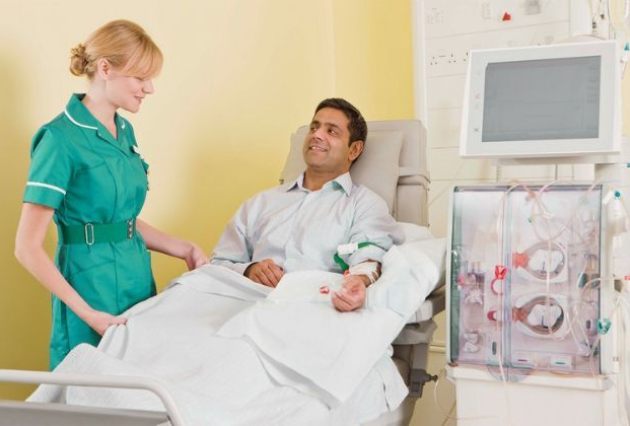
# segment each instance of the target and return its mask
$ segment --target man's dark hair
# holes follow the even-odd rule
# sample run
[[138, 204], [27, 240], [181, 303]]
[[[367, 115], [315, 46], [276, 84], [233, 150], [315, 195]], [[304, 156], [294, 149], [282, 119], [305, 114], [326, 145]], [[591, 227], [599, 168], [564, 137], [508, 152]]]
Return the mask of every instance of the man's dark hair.
[[365, 143], [367, 135], [367, 125], [365, 120], [358, 109], [344, 99], [340, 98], [328, 98], [319, 103], [315, 111], [315, 114], [323, 108], [331, 108], [339, 110], [343, 112], [349, 120], [348, 127], [350, 134], [349, 144], [355, 141], [362, 141]]

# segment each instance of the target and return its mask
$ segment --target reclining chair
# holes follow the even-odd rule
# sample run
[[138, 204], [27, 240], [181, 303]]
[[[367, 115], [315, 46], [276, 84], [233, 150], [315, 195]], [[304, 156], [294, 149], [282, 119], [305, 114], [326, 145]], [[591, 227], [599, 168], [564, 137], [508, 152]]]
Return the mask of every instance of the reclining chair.
[[[397, 221], [411, 223], [422, 226], [428, 226], [428, 214], [427, 192], [430, 181], [426, 165], [426, 142], [425, 129], [418, 120], [397, 120], [368, 122], [368, 134], [363, 153], [356, 161], [350, 172], [353, 182], [367, 186], [383, 198], [388, 205], [391, 214]], [[417, 400], [421, 397], [424, 384], [428, 381], [437, 379], [426, 372], [429, 347], [436, 325], [432, 317], [445, 309], [445, 296], [444, 277], [442, 276], [440, 283], [412, 317], [393, 343], [394, 349], [393, 359], [409, 389], [409, 395], [399, 408], [369, 423], [369, 426], [408, 425], [412, 416]], [[292, 135], [289, 155], [280, 179], [281, 183], [295, 179], [305, 168], [302, 155], [302, 145], [309, 127], [303, 125]]]

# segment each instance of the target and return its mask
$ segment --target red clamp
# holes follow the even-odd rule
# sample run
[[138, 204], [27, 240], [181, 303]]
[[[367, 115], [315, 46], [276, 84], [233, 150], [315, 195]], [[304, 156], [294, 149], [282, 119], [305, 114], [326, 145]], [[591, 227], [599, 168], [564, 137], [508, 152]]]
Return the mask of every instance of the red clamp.
[[503, 281], [506, 275], [508, 270], [506, 266], [500, 265], [496, 265], [495, 268], [495, 276], [490, 285], [490, 287], [493, 293], [497, 295], [502, 295], [503, 293], [498, 291], [495, 289], [495, 285], [497, 281]]
[[491, 321], [497, 321], [497, 314], [496, 310], [491, 310], [487, 312], [487, 318]]

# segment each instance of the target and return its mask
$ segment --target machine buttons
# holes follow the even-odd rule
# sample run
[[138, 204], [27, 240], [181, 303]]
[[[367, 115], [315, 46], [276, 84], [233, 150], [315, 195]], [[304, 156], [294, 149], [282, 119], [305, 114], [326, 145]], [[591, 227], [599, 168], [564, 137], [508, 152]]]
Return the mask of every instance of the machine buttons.
[[550, 358], [549, 368], [553, 369], [573, 370], [573, 357], [570, 355], [553, 355]]

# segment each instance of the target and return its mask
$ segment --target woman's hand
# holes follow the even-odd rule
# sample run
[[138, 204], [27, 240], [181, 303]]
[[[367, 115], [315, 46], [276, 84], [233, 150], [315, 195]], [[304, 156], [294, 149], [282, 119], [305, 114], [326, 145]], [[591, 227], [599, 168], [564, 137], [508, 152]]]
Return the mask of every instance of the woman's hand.
[[87, 313], [83, 319], [88, 325], [100, 335], [102, 336], [109, 327], [115, 325], [123, 325], [127, 323], [127, 318], [123, 316], [114, 316], [109, 314], [105, 312], [93, 310], [91, 312]]
[[39, 281], [62, 301], [86, 323], [93, 329], [101, 335], [112, 325], [125, 324], [126, 318], [113, 316], [103, 312], [95, 311], [86, 302], [66, 280], [61, 274], [44, 249], [43, 245], [47, 229], [52, 220], [54, 213], [53, 209], [45, 206], [29, 203], [24, 203], [16, 237], [16, 245], [15, 254], [22, 265]]
[[208, 257], [202, 249], [194, 243], [190, 243], [190, 247], [183, 258], [186, 263], [189, 270], [193, 270], [198, 268], [208, 263], [209, 261]]
[[200, 247], [193, 243], [179, 238], [174, 237], [155, 228], [143, 221], [138, 219], [136, 223], [137, 228], [145, 241], [148, 249], [152, 250], [184, 260], [190, 270], [198, 268], [208, 263], [210, 259]]

